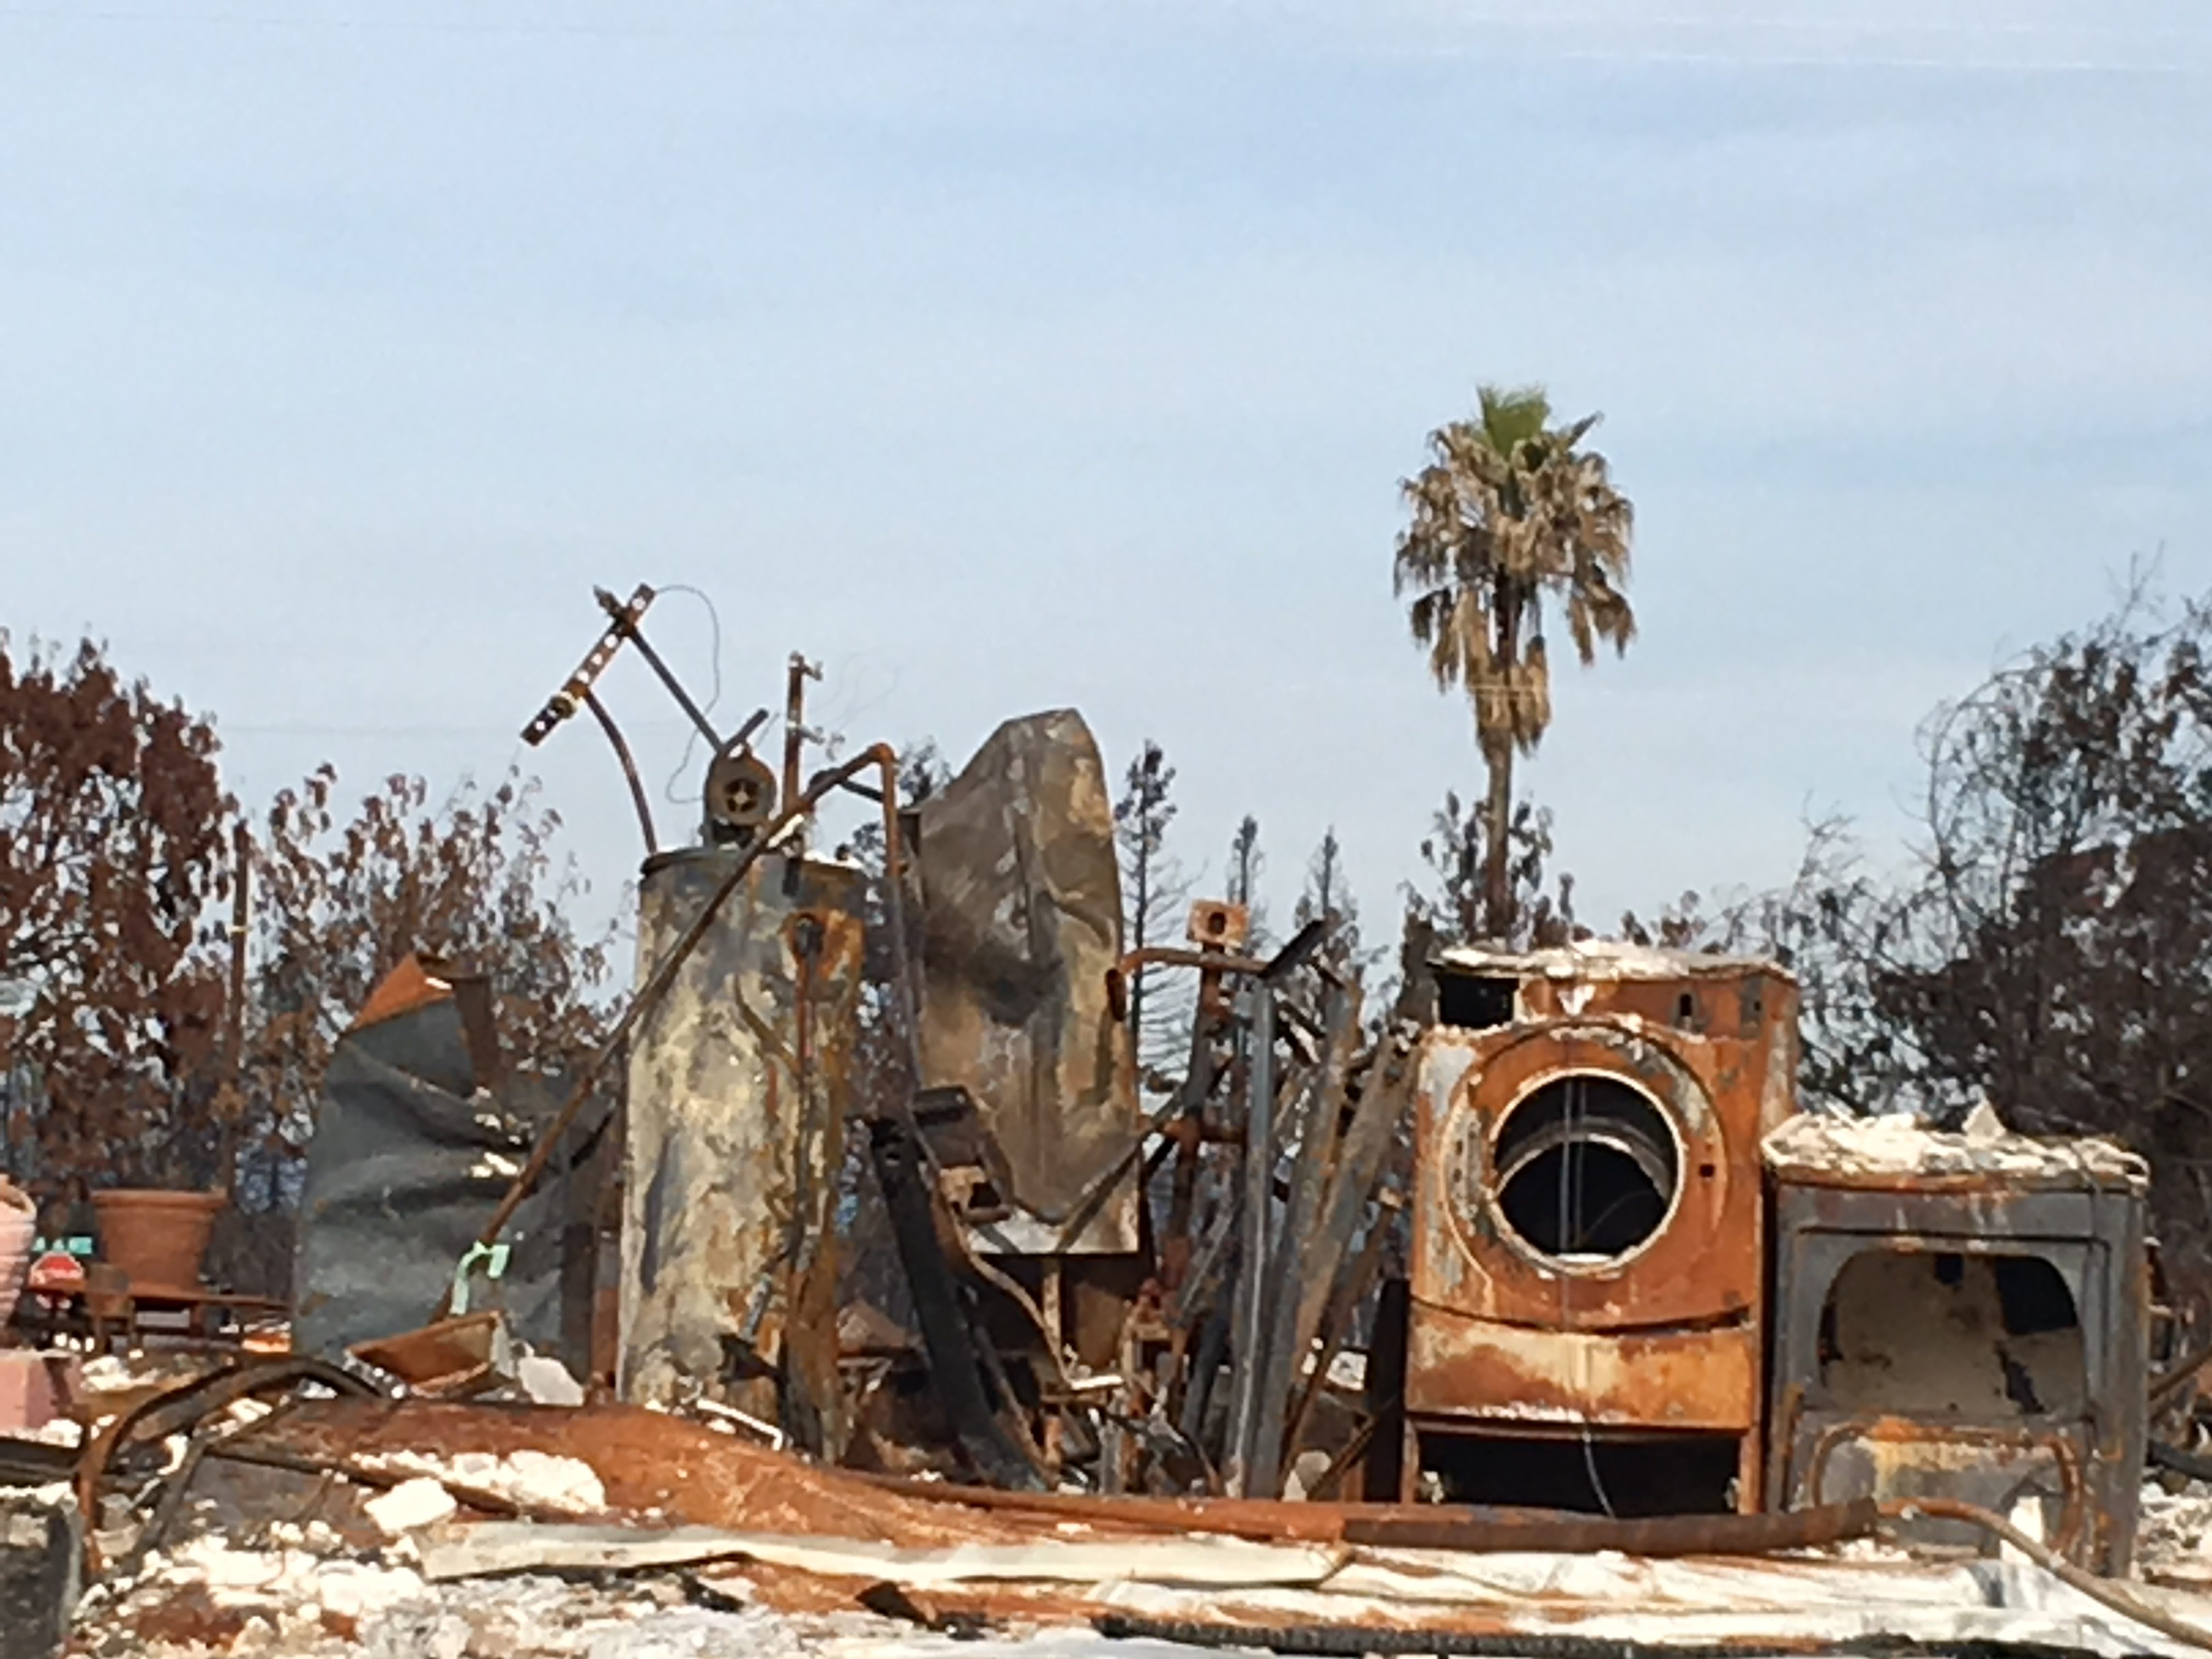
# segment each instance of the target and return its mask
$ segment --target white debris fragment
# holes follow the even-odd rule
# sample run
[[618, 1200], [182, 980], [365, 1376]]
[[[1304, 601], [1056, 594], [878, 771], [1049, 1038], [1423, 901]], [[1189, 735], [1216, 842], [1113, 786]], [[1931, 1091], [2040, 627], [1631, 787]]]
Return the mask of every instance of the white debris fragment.
[[394, 1537], [446, 1520], [457, 1513], [458, 1503], [439, 1481], [428, 1476], [419, 1476], [404, 1480], [362, 1505], [372, 1522], [388, 1537]]
[[74, 1449], [82, 1444], [84, 1430], [82, 1425], [66, 1416], [54, 1419], [35, 1428], [19, 1428], [8, 1431], [3, 1438], [32, 1441], [45, 1444]]
[[314, 1582], [315, 1597], [321, 1608], [343, 1618], [360, 1619], [423, 1600], [429, 1593], [426, 1582], [412, 1568], [340, 1560], [325, 1564]]
[[1504, 952], [1470, 947], [1451, 947], [1439, 952], [1438, 960], [1449, 970], [1463, 973], [1489, 973], [1516, 977], [1535, 975], [1555, 981], [1671, 981], [1686, 977], [1731, 975], [1751, 965], [1773, 971], [1776, 964], [1763, 960], [1727, 957], [1643, 946], [1625, 940], [1590, 939], [1524, 952]]
[[560, 1407], [581, 1407], [585, 1402], [584, 1390], [561, 1361], [548, 1355], [524, 1354], [515, 1362], [515, 1380], [530, 1399], [537, 1404]]
[[1364, 1389], [1366, 1384], [1368, 1358], [1364, 1352], [1346, 1350], [1338, 1352], [1331, 1359], [1327, 1379], [1330, 1386], [1350, 1391]]
[[388, 1473], [428, 1476], [451, 1488], [499, 1497], [526, 1511], [550, 1511], [566, 1515], [587, 1516], [602, 1512], [607, 1506], [604, 1486], [592, 1467], [578, 1459], [525, 1449], [503, 1456], [471, 1451], [444, 1459], [411, 1451], [394, 1452], [374, 1460], [374, 1466]]
[[2141, 1576], [2155, 1583], [2212, 1588], [2212, 1499], [2195, 1493], [2168, 1493], [2154, 1483], [2143, 1490], [2136, 1553], [2136, 1570]]

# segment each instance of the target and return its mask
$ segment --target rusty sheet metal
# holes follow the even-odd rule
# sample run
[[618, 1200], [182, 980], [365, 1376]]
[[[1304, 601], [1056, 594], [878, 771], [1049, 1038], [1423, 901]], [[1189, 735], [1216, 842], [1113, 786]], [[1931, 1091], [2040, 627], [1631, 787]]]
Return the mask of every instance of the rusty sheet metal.
[[[628, 1095], [618, 1391], [630, 1402], [667, 1405], [702, 1395], [784, 1426], [812, 1449], [836, 1450], [845, 1431], [835, 1358], [835, 1182], [862, 975], [863, 872], [774, 854], [760, 858], [632, 1039]], [[733, 849], [694, 848], [648, 860], [640, 882], [640, 970], [660, 960], [741, 854]]]
[[1406, 1391], [1407, 1409], [1418, 1414], [1468, 1415], [1532, 1425], [1591, 1424], [1607, 1426], [1745, 1431], [1757, 1426], [1760, 1378], [1759, 1335], [1754, 1328], [1617, 1334], [1535, 1329], [1468, 1319], [1416, 1304], [1410, 1322]]
[[[1943, 1498], [1968, 1502], [2021, 1522], [2060, 1554], [2076, 1560], [2094, 1551], [2108, 1523], [2092, 1501], [2087, 1476], [2091, 1453], [2087, 1430], [2079, 1425], [2048, 1429], [1934, 1423], [1899, 1418], [1845, 1419], [1815, 1412], [1796, 1419], [1790, 1455], [1808, 1504]], [[1971, 1542], [1971, 1534], [1956, 1522], [1928, 1521], [1907, 1530], [1911, 1537], [1936, 1545]]]
[[352, 1358], [399, 1377], [414, 1395], [433, 1397], [458, 1397], [489, 1388], [500, 1380], [495, 1370], [503, 1339], [502, 1316], [494, 1310], [449, 1317], [415, 1330], [355, 1345], [348, 1352]]
[[[1108, 979], [1120, 956], [1121, 905], [1109, 794], [1097, 744], [1079, 714], [1061, 709], [1004, 723], [952, 782], [919, 808], [914, 857], [921, 927], [920, 1048], [923, 1086], [966, 1089], [1003, 1155], [1018, 1214], [977, 1234], [985, 1249], [1053, 1249], [1058, 1226], [1088, 1194], [1095, 1177], [1126, 1152], [1140, 1124], [1127, 1029], [1113, 1014]], [[1123, 1181], [1066, 1249], [1127, 1252], [1138, 1248], [1136, 1182]]]

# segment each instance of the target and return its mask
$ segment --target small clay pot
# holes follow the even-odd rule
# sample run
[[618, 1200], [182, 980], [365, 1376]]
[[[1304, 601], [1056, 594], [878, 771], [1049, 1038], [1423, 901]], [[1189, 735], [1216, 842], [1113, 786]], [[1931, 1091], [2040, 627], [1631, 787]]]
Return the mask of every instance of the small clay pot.
[[126, 1274], [133, 1293], [156, 1294], [161, 1291], [197, 1291], [215, 1218], [228, 1201], [223, 1193], [116, 1188], [96, 1191], [91, 1195], [98, 1222], [101, 1259]]

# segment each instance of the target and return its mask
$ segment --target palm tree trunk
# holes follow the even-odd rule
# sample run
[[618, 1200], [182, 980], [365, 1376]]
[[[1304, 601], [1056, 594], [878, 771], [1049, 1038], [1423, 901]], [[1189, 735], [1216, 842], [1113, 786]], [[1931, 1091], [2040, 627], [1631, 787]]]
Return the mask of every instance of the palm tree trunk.
[[1492, 680], [1479, 692], [1492, 699], [1487, 708], [1478, 702], [1478, 728], [1489, 782], [1486, 816], [1485, 908], [1487, 936], [1500, 947], [1510, 942], [1513, 923], [1508, 841], [1512, 801], [1512, 768], [1515, 748], [1514, 695], [1520, 651], [1520, 616], [1523, 596], [1502, 570], [1496, 575], [1490, 614], [1495, 634], [1492, 645]]
[[1510, 732], [1486, 738], [1482, 747], [1488, 772], [1488, 793], [1485, 813], [1485, 861], [1484, 881], [1486, 933], [1490, 941], [1502, 946], [1510, 942], [1513, 923], [1508, 841], [1511, 810], [1513, 744]]

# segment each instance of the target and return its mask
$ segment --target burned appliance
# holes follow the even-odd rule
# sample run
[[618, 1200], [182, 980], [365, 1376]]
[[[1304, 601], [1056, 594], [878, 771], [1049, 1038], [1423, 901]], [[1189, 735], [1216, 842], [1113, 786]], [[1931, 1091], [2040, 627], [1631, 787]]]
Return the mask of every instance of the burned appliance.
[[1765, 1253], [1760, 1139], [1791, 1111], [1796, 1053], [1796, 983], [1774, 964], [1591, 942], [1522, 955], [1449, 951], [1435, 964], [1440, 1020], [1418, 1055], [1415, 1188], [1404, 1386], [1407, 1494], [1426, 1469], [1455, 1497], [1626, 1513], [1758, 1508], [1761, 1492]]
[[[626, 603], [599, 589], [605, 629], [522, 734], [534, 746], [580, 710], [589, 710], [605, 734], [628, 781], [646, 847], [638, 890], [638, 988], [629, 1010], [616, 1380], [624, 1400], [659, 1407], [700, 1402], [776, 1426], [808, 1450], [836, 1455], [848, 1426], [836, 1352], [836, 1186], [862, 1000], [868, 875], [851, 862], [809, 858], [806, 842], [818, 800], [832, 787], [856, 788], [883, 808], [883, 855], [894, 871], [899, 863], [895, 755], [878, 746], [801, 786], [805, 682], [817, 672], [797, 654], [788, 663], [781, 778], [751, 749], [764, 708], [729, 734], [720, 732], [643, 635], [642, 623], [655, 591], [641, 585]], [[664, 852], [631, 750], [594, 686], [626, 645], [642, 659], [707, 744], [700, 845]], [[882, 772], [880, 789], [857, 788], [851, 776], [869, 765]]]
[[[2131, 1554], [2144, 1456], [2148, 1313], [2144, 1164], [2113, 1143], [2092, 1139], [2040, 1140], [2005, 1133], [1985, 1111], [1966, 1133], [1931, 1133], [1904, 1116], [1858, 1120], [1798, 1117], [1769, 1138], [1776, 1244], [1769, 1507], [1792, 1508], [1861, 1498], [1960, 1498], [2001, 1514], [2081, 1565], [2104, 1574], [2124, 1573]], [[1973, 1533], [1941, 1522], [1917, 1523], [1926, 1540], [1978, 1544]]]
[[[787, 1430], [802, 1444], [834, 1449], [842, 1443], [842, 1405], [836, 1376], [835, 1209], [849, 1068], [858, 1035], [866, 876], [860, 870], [777, 851], [757, 859], [630, 1042], [626, 1118], [618, 1389], [626, 1401], [666, 1406], [703, 1395]], [[726, 845], [659, 854], [647, 860], [639, 881], [640, 977], [671, 951], [743, 854]]]

